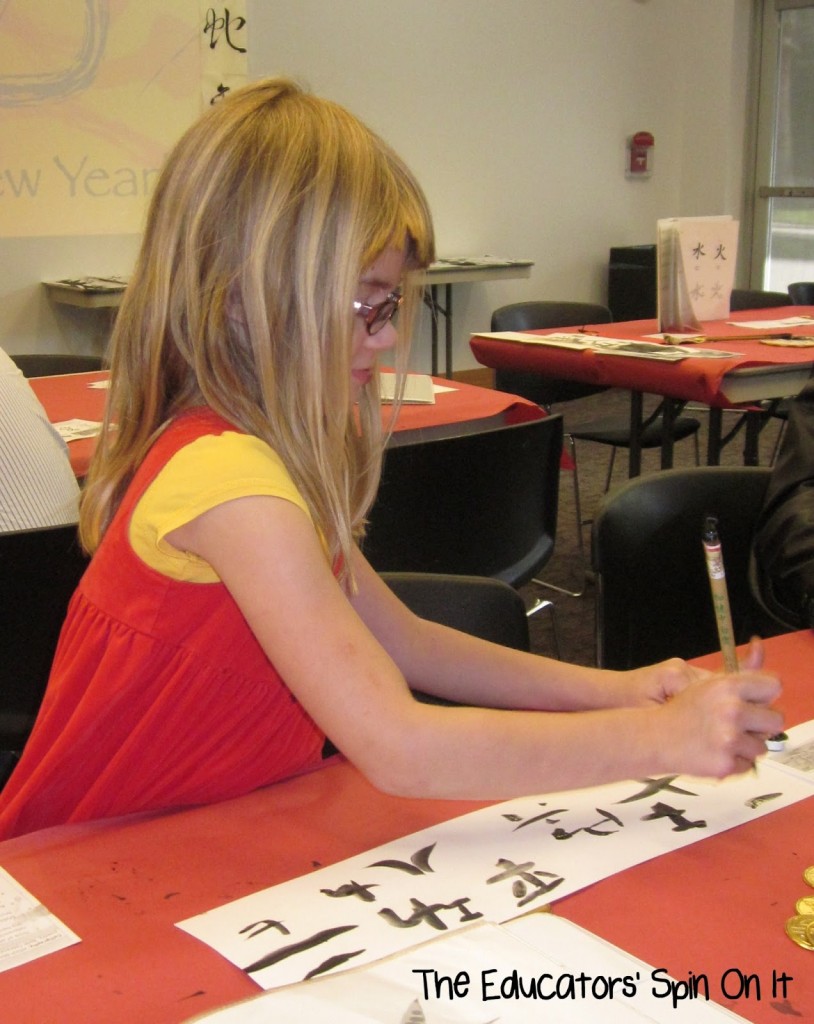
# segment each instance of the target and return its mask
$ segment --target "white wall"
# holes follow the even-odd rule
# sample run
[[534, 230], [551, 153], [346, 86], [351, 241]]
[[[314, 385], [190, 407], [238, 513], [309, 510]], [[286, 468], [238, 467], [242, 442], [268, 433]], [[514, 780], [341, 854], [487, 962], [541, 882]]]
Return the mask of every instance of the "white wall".
[[[531, 280], [455, 287], [456, 368], [474, 364], [467, 346], [470, 330], [488, 329], [491, 310], [502, 303], [533, 297], [605, 301], [608, 247], [653, 242], [658, 217], [740, 212], [750, 0], [412, 0], [407, 4], [383, 0], [260, 0], [254, 4], [250, 69], [253, 75], [285, 73], [301, 78], [316, 92], [347, 105], [393, 144], [422, 180], [435, 215], [440, 255], [493, 254], [534, 259]], [[639, 129], [655, 135], [655, 174], [647, 181], [631, 181], [624, 176], [625, 139]], [[426, 368], [426, 343], [416, 347], [415, 368]]]
[[92, 275], [127, 275], [132, 268], [140, 241], [137, 235], [70, 236], [60, 235], [51, 237], [17, 238], [0, 237], [0, 345], [9, 353], [42, 352], [103, 353], [110, 333], [111, 315], [107, 309], [89, 310], [50, 303], [40, 282]]
[[[440, 255], [493, 254], [534, 259], [531, 279], [455, 287], [456, 369], [474, 365], [467, 343], [470, 331], [487, 328], [493, 307], [532, 296], [604, 301], [609, 246], [653, 242], [657, 217], [741, 212], [746, 69], [752, 0], [409, 0], [249, 0], [251, 76], [285, 73], [305, 81], [315, 92], [345, 104], [393, 144], [422, 180], [435, 215]], [[36, 283], [43, 278], [105, 272], [126, 273], [137, 241], [128, 236], [0, 241], [0, 343], [8, 349], [93, 348], [99, 323], [85, 335], [75, 315], [55, 314]], [[647, 182], [624, 178], [624, 139], [642, 128], [656, 135], [655, 172]], [[414, 368], [428, 369], [428, 347], [422, 339], [415, 349]]]

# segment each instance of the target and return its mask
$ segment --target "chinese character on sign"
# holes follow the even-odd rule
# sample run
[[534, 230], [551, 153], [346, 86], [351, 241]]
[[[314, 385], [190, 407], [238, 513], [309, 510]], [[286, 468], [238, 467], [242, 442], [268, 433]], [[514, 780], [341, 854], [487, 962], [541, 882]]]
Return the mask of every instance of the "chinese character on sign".
[[224, 85], [221, 82], [217, 87], [215, 93], [210, 100], [210, 106], [213, 105], [220, 100], [230, 91], [230, 87]]
[[229, 9], [224, 6], [222, 15], [218, 14], [214, 7], [210, 7], [207, 12], [203, 33], [209, 37], [209, 47], [214, 50], [222, 41], [231, 49], [239, 53], [247, 53], [246, 47], [240, 46], [234, 37], [238, 35], [246, 26], [246, 19], [241, 16], [232, 16]]

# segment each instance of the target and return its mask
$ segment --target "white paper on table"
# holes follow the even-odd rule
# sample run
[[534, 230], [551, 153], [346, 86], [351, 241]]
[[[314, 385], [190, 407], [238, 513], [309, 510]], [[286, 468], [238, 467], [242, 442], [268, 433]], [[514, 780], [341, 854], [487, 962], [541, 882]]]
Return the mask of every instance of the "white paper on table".
[[517, 799], [474, 811], [182, 921], [177, 926], [215, 949], [264, 988], [274, 988], [367, 964], [417, 945], [442, 931], [451, 932], [478, 922], [504, 923], [622, 870], [729, 829], [814, 795], [814, 776], [773, 762], [814, 741], [814, 721], [790, 730], [785, 755], [769, 754], [758, 763], [757, 770], [719, 782], [682, 776], [666, 776]]
[[[576, 925], [554, 915], [535, 913], [505, 925], [480, 924], [429, 942], [371, 966], [273, 991], [195, 1019], [210, 1024], [266, 1024], [270, 1021], [306, 1021], [310, 1024], [461, 1024], [538, 1024], [582, 1024], [587, 1020], [600, 1020], [605, 1024], [721, 1024], [743, 1019], [716, 1003], [700, 998], [672, 1003], [667, 972], [648, 965]], [[526, 995], [513, 999], [515, 973], [522, 981]], [[584, 985], [570, 980], [584, 975], [589, 979]], [[554, 998], [534, 998], [535, 991]], [[555, 996], [558, 991], [576, 996]]]
[[644, 341], [611, 341], [609, 345], [603, 344], [604, 339], [597, 339], [595, 350], [604, 354], [652, 359], [673, 362], [689, 358], [738, 358], [740, 354], [732, 351], [707, 348], [702, 348], [696, 345], [664, 344], [652, 343]]
[[64, 441], [71, 441], [84, 438], [88, 438], [96, 436], [100, 433], [102, 425], [100, 421], [93, 421], [77, 418], [67, 420], [58, 422], [52, 424]]
[[491, 338], [499, 340], [514, 341], [526, 344], [565, 348], [579, 350], [589, 350], [593, 347], [597, 337], [586, 333], [572, 332], [555, 332], [544, 334], [508, 331], [501, 332], [481, 332], [472, 336], [478, 338]]
[[740, 327], [758, 330], [772, 330], [798, 326], [810, 326], [814, 325], [814, 317], [808, 316], [791, 316], [780, 319], [748, 321], [727, 321], [730, 325]]
[[799, 777], [806, 777], [814, 780], [814, 739], [810, 742], [790, 745], [789, 749], [772, 754], [773, 763], [779, 768]]
[[[431, 376], [423, 374], [406, 374], [402, 399], [403, 404], [435, 404], [435, 392]], [[395, 401], [395, 390], [396, 374], [383, 372], [380, 376], [380, 395], [382, 402], [389, 403]]]
[[100, 380], [88, 383], [88, 387], [92, 389], [108, 389], [110, 385], [109, 378]]
[[4, 971], [82, 941], [11, 876], [5, 869], [0, 868], [0, 971]]
[[[690, 345], [685, 346], [633, 339], [616, 338], [579, 333], [565, 333], [557, 332], [545, 335], [528, 334], [520, 332], [496, 332], [488, 334], [479, 334], [474, 337], [493, 338], [546, 347], [562, 348], [580, 351], [590, 351], [600, 354], [674, 362], [689, 358], [737, 358], [739, 353], [715, 349], [704, 349]], [[663, 333], [649, 336], [663, 338]], [[685, 337], [698, 337], [690, 334]]]

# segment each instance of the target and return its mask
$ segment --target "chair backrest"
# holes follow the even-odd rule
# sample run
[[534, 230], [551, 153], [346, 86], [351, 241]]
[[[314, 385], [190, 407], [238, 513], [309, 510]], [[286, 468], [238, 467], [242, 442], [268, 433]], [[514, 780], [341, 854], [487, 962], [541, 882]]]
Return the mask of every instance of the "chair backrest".
[[431, 573], [381, 573], [383, 580], [410, 609], [421, 617], [501, 645], [527, 651], [530, 647], [529, 627], [525, 604], [520, 594], [506, 582], [492, 578]]
[[[491, 578], [430, 573], [381, 573], [382, 578], [406, 606], [420, 617], [504, 646], [526, 651], [530, 651], [530, 636], [525, 604], [520, 594], [505, 582]], [[414, 697], [425, 703], [448, 705], [454, 702], [414, 690]]]
[[796, 305], [814, 305], [814, 282], [795, 282], [788, 285], [788, 290], [792, 303]]
[[747, 289], [733, 289], [730, 296], [730, 311], [734, 311], [783, 306], [794, 304], [789, 292], [753, 290]]
[[560, 456], [563, 433], [561, 416], [548, 416], [505, 427], [391, 447], [386, 451], [379, 494], [371, 510], [363, 550], [377, 571], [431, 572], [494, 577], [517, 587], [528, 580], [551, 558], [556, 532]]
[[76, 525], [0, 533], [0, 712], [0, 749], [21, 749], [36, 716], [44, 692], [59, 634], [69, 601], [88, 563], [88, 559], [79, 546]]
[[649, 664], [671, 656], [694, 657], [719, 649], [719, 642], [701, 537], [706, 515], [717, 516], [736, 642], [746, 642], [754, 632], [767, 631], [765, 622], [751, 594], [749, 583], [749, 557], [754, 527], [772, 471], [766, 467], [697, 467], [664, 471], [631, 480], [605, 498], [593, 523], [592, 558], [597, 587], [597, 663], [603, 668], [624, 669]]
[[[494, 311], [491, 318], [491, 331], [514, 331], [519, 332], [549, 328], [583, 326], [587, 324], [608, 323], [612, 321], [611, 311], [601, 304], [571, 301], [540, 300], [515, 303], [503, 306]], [[520, 395], [547, 408], [556, 402], [572, 400], [600, 392], [606, 388], [584, 384], [578, 382], [545, 377], [538, 373], [496, 369], [495, 374], [495, 385], [498, 390]]]
[[11, 355], [10, 357], [21, 371], [26, 378], [95, 371], [103, 369], [104, 365], [102, 357], [93, 355], [82, 355], [55, 353], [35, 353]]

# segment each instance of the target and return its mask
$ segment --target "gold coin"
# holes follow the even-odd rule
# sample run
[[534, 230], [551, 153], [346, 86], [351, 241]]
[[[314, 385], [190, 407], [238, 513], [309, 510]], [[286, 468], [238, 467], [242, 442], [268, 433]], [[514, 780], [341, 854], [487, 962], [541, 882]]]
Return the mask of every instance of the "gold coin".
[[814, 896], [806, 896], [797, 900], [796, 905], [796, 911], [797, 915], [808, 916], [814, 916]]
[[814, 887], [814, 865], [806, 868], [803, 874], [804, 879], [810, 886]]
[[814, 930], [811, 926], [814, 921], [809, 915], [799, 915], [790, 918], [786, 921], [785, 928], [787, 935], [800, 947], [810, 950], [814, 950]]

